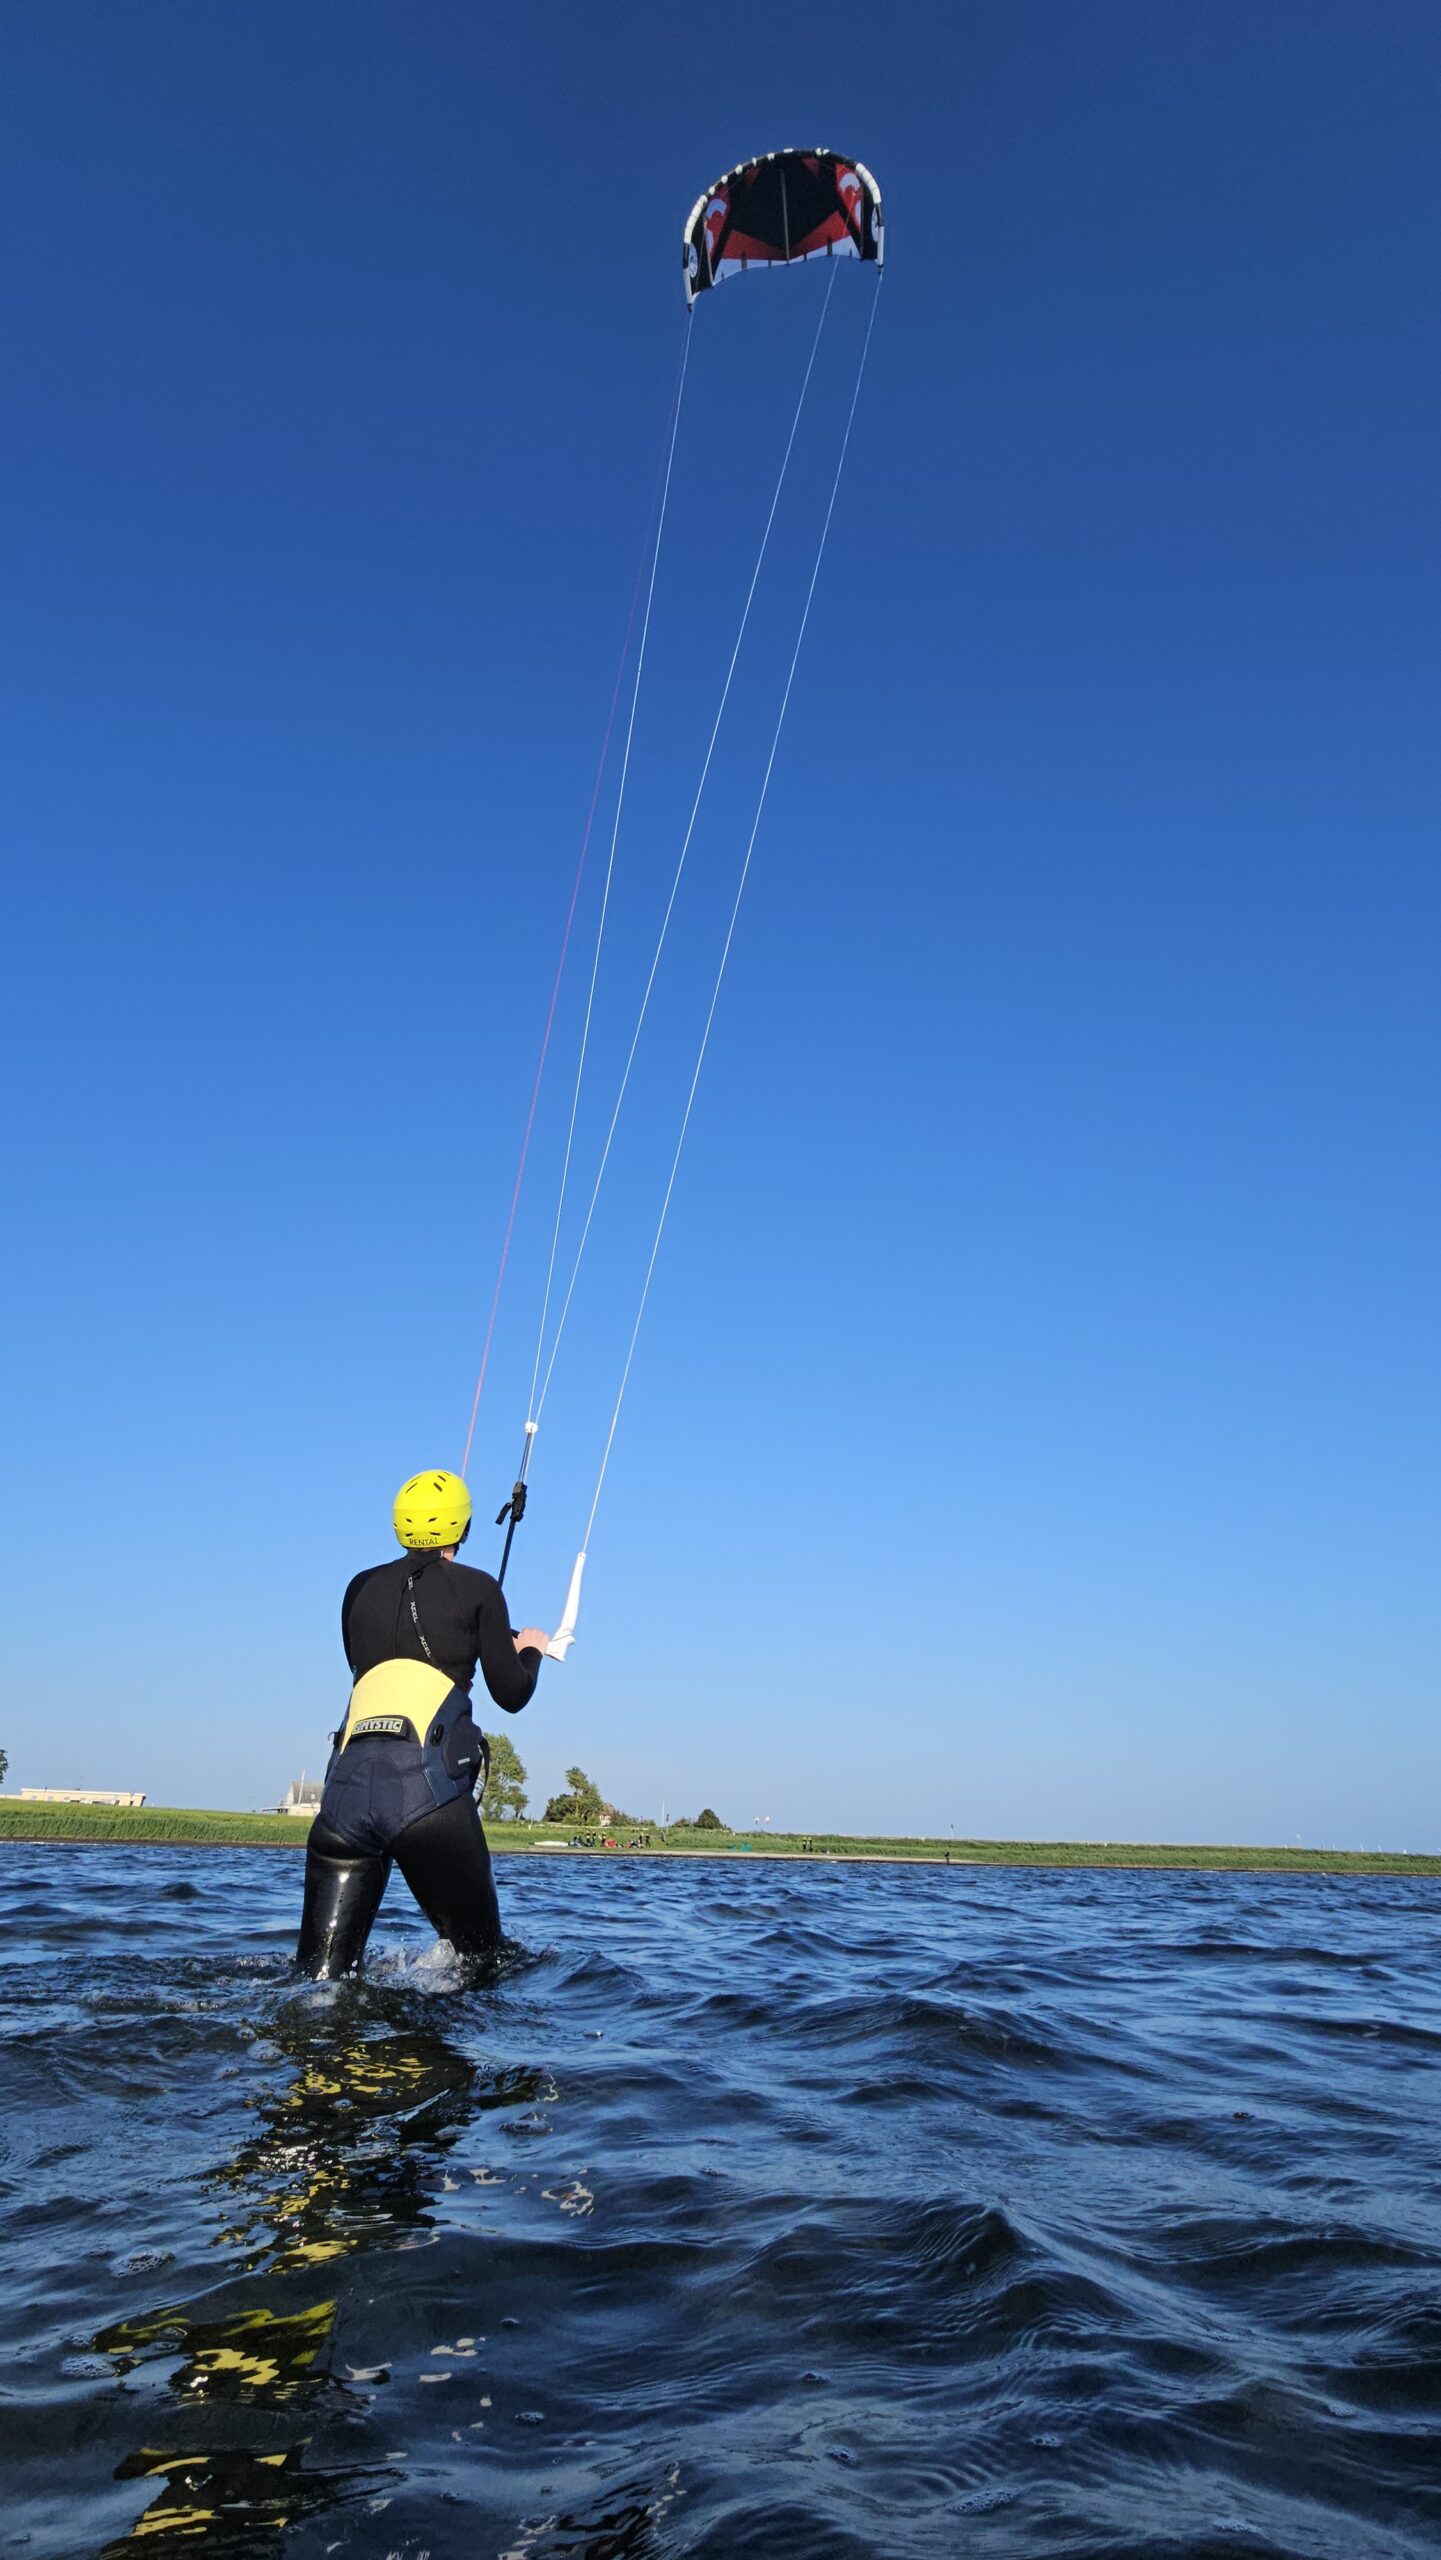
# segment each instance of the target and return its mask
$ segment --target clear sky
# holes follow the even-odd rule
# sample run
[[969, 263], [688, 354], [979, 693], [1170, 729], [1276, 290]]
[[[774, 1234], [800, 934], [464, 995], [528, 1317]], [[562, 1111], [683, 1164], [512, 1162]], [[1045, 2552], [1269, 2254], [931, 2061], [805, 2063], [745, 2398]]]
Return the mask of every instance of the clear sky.
[[[889, 261], [844, 489], [596, 1537], [579, 1640], [514, 1734], [542, 1795], [576, 1757], [633, 1810], [962, 1833], [1438, 1844], [1438, 781], [1441, 781], [1441, 18], [1429, 0], [899, 0], [767, 19], [763, 40], [654, 5], [478, 11], [464, 0], [51, 0], [3, 28], [0, 539], [3, 540], [4, 1550], [9, 1565], [1, 1742], [15, 1783], [141, 1785], [162, 1802], [272, 1802], [301, 1766], [317, 1772], [346, 1691], [335, 1629], [341, 1587], [388, 1551], [393, 1486], [416, 1467], [459, 1459], [530, 1078], [662, 446], [683, 326], [679, 242], [700, 189], [759, 149], [820, 141], [865, 159], [886, 193]], [[517, 1614], [556, 1616], [581, 1526], [875, 276], [837, 277], [813, 396], [538, 1455], [511, 1576]], [[745, 278], [699, 308], [582, 1145], [596, 1139], [718, 691], [826, 274]], [[522, 1419], [584, 966], [572, 968], [471, 1472], [492, 1563]]]

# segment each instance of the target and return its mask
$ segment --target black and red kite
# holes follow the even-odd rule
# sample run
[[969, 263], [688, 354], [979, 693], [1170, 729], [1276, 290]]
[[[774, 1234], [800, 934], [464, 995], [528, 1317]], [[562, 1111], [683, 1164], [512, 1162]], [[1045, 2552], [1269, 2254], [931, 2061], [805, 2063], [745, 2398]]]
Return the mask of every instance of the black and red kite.
[[684, 240], [685, 289], [689, 306], [698, 293], [752, 267], [780, 265], [820, 256], [852, 256], [879, 264], [884, 256], [880, 189], [864, 165], [826, 150], [788, 150], [758, 157], [727, 173], [699, 198], [686, 224]]

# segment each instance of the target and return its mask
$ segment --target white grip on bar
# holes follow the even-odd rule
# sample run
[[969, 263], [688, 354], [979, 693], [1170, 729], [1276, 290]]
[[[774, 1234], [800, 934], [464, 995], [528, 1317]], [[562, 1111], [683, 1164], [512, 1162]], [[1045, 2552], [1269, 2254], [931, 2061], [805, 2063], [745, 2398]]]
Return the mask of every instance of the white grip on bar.
[[583, 1550], [576, 1556], [560, 1624], [545, 1648], [546, 1657], [563, 1663], [574, 1640], [586, 1555]]

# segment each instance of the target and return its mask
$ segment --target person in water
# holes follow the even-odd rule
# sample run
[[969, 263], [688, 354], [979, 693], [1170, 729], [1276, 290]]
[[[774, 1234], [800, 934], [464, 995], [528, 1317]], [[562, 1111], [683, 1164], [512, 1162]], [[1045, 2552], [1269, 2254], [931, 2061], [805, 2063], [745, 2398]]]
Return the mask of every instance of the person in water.
[[470, 1690], [478, 1667], [496, 1705], [515, 1714], [531, 1700], [549, 1637], [537, 1628], [511, 1629], [501, 1587], [491, 1575], [456, 1562], [473, 1514], [464, 1480], [445, 1470], [409, 1478], [396, 1497], [393, 1516], [401, 1557], [358, 1574], [344, 1592], [341, 1637], [355, 1682], [309, 1836], [297, 1968], [316, 1979], [337, 1977], [359, 1964], [394, 1861], [438, 1935], [464, 1956], [485, 1953], [501, 1944], [502, 1932], [489, 1852], [474, 1798], [488, 1761], [487, 1745], [473, 1718]]

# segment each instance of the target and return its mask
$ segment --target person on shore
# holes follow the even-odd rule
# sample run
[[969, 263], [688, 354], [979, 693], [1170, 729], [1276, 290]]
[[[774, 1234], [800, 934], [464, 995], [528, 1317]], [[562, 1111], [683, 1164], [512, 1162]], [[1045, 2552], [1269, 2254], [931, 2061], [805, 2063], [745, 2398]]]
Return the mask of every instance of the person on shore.
[[501, 1587], [491, 1575], [455, 1561], [471, 1525], [472, 1499], [461, 1477], [440, 1469], [409, 1478], [396, 1497], [392, 1516], [401, 1556], [355, 1575], [342, 1600], [340, 1633], [354, 1682], [308, 1842], [297, 1969], [317, 1980], [340, 1976], [359, 1964], [394, 1862], [438, 1935], [463, 1956], [486, 1954], [501, 1945], [503, 1936], [487, 1844], [474, 1798], [489, 1759], [485, 1738], [474, 1721], [470, 1691], [478, 1668], [495, 1705], [516, 1714], [533, 1696], [548, 1636], [534, 1627], [512, 1631]]

